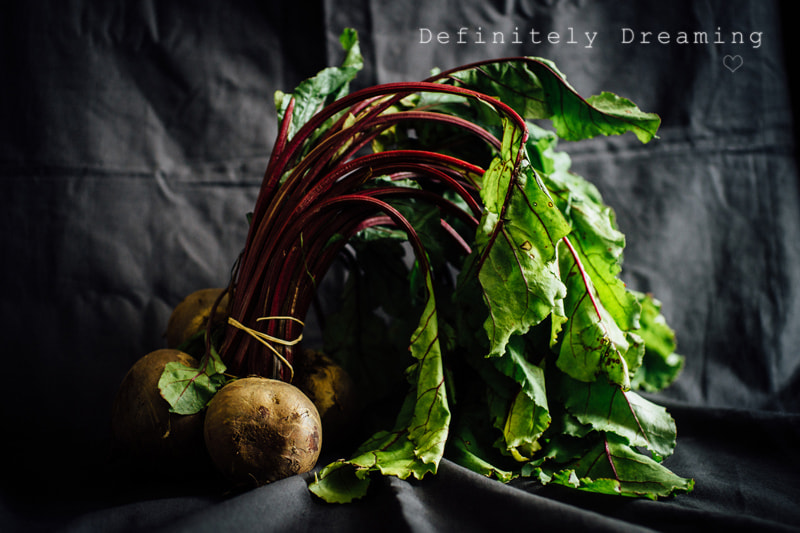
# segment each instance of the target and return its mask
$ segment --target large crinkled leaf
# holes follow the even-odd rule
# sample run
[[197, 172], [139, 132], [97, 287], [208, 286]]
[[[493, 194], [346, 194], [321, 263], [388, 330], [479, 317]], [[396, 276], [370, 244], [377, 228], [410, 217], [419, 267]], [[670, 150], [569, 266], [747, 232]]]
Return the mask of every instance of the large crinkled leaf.
[[484, 174], [481, 196], [486, 208], [475, 239], [476, 251], [480, 258], [480, 270], [478, 274], [489, 315], [484, 325], [489, 341], [489, 356], [499, 356], [503, 354], [512, 335], [523, 334], [552, 313], [557, 301], [565, 296], [565, 287], [558, 275], [558, 266], [555, 260], [558, 241], [570, 231], [568, 224], [539, 181], [532, 167], [524, 163], [516, 165], [519, 132], [508, 126], [504, 135], [503, 152]]
[[545, 100], [544, 90], [536, 75], [528, 67], [528, 61], [522, 59], [518, 61], [500, 62], [487, 62], [479, 67], [460, 70], [449, 75], [448, 80], [458, 80], [459, 84], [469, 88], [498, 98], [511, 107], [524, 118], [529, 119], [547, 118], [552, 115], [551, 109]]
[[540, 448], [538, 440], [550, 425], [551, 419], [549, 411], [545, 381], [545, 374], [543, 368], [530, 362], [526, 355], [526, 346], [523, 337], [515, 337], [509, 342], [505, 356], [491, 359], [497, 369], [519, 385], [519, 390], [513, 398], [501, 428], [503, 437], [503, 448], [518, 460], [525, 460]]
[[558, 365], [566, 373], [583, 381], [592, 381], [600, 371], [624, 388], [630, 388], [630, 378], [639, 368], [644, 351], [640, 338], [630, 331], [638, 330], [641, 307], [638, 297], [626, 287], [619, 277], [625, 240], [624, 236], [617, 228], [613, 210], [605, 205], [596, 187], [568, 169], [571, 163], [568, 155], [555, 152], [557, 138], [551, 133], [532, 125], [529, 146], [535, 166], [542, 172], [542, 178], [556, 203], [572, 227], [568, 242], [563, 242], [560, 251], [561, 272], [568, 287], [568, 296], [564, 301], [565, 321]]
[[510, 481], [517, 475], [514, 470], [500, 467], [477, 433], [483, 425], [477, 417], [470, 416], [474, 413], [464, 413], [465, 421], [457, 425], [452, 429], [447, 454], [448, 459], [462, 466], [487, 477], [491, 477], [505, 483]]
[[418, 361], [414, 366], [412, 371], [415, 377], [416, 400], [412, 419], [408, 427], [410, 440], [414, 442], [416, 455], [426, 463], [433, 464], [435, 469], [444, 452], [450, 421], [450, 412], [448, 408], [441, 348], [439, 341], [438, 314], [433, 291], [433, 282], [431, 276], [427, 273], [426, 280], [428, 292], [428, 299], [417, 329], [412, 336], [410, 350], [413, 357]]
[[532, 469], [529, 475], [537, 477], [544, 483], [555, 483], [593, 492], [634, 497], [645, 497], [653, 499], [660, 497], [667, 497], [679, 492], [687, 492], [693, 490], [694, 480], [680, 477], [658, 462], [637, 452], [622, 439], [611, 434], [606, 434], [575, 461], [553, 468], [549, 467], [539, 467]]
[[[427, 300], [417, 328], [411, 338], [410, 351], [416, 362], [407, 370], [411, 389], [401, 410], [394, 430], [379, 432], [361, 446], [351, 459], [334, 463], [322, 469], [309, 488], [317, 495], [330, 501], [346, 501], [364, 494], [370, 471], [405, 479], [412, 476], [420, 480], [426, 473], [435, 473], [443, 455], [449, 431], [450, 415], [445, 387], [445, 378], [439, 339], [437, 310], [430, 273], [426, 271]], [[336, 487], [348, 487], [347, 494], [340, 493]]]
[[649, 449], [658, 461], [672, 454], [676, 443], [676, 427], [675, 422], [666, 409], [643, 398], [634, 392], [621, 390], [619, 386], [614, 385], [602, 379], [589, 383], [577, 382], [564, 376], [561, 390], [565, 397], [565, 407], [580, 423], [592, 426], [596, 430], [613, 433], [625, 439], [630, 445]]
[[640, 304], [636, 296], [628, 290], [622, 280], [618, 277], [621, 271], [622, 255], [625, 245], [625, 237], [616, 227], [614, 211], [603, 203], [594, 185], [573, 173], [559, 172], [543, 177], [546, 185], [573, 228], [569, 238], [576, 250], [584, 269], [592, 281], [598, 296], [606, 309], [621, 328], [627, 331], [639, 329]]
[[669, 386], [677, 377], [684, 365], [684, 357], [675, 352], [677, 345], [674, 331], [670, 328], [661, 312], [661, 303], [650, 294], [636, 293], [641, 303], [642, 309], [640, 323], [640, 327], [636, 332], [643, 340], [645, 347], [645, 351], [642, 364], [632, 379], [632, 388], [639, 389], [649, 392], [657, 392]]
[[567, 287], [567, 295], [564, 299], [564, 315], [567, 319], [562, 327], [562, 337], [556, 364], [564, 372], [575, 379], [586, 382], [594, 381], [599, 374], [604, 374], [610, 380], [626, 390], [630, 388], [630, 367], [639, 367], [644, 349], [641, 339], [632, 333], [623, 331], [599, 299], [594, 283], [585, 272], [579, 257], [570, 246], [569, 241], [565, 241], [560, 251], [560, 267], [562, 278]]
[[[378, 432], [361, 446], [354, 457], [347, 462], [363, 473], [370, 471], [376, 471], [384, 475], [391, 475], [405, 480], [410, 476], [420, 480], [425, 474], [435, 472], [439, 462], [427, 462], [421, 458], [415, 444], [411, 439], [407, 429], [399, 429], [394, 431], [386, 431]], [[413, 403], [413, 396], [409, 396]], [[320, 479], [325, 478], [321, 474]]]
[[599, 298], [620, 327], [626, 331], [638, 329], [641, 308], [638, 296], [628, 289], [619, 277], [626, 237], [618, 229], [613, 209], [605, 204], [599, 191], [592, 183], [570, 170], [571, 161], [568, 154], [556, 152], [557, 139], [553, 133], [531, 125], [529, 149], [536, 166], [542, 174], [542, 180], [559, 208], [571, 225], [570, 239], [586, 272], [592, 281]]
[[641, 142], [650, 142], [660, 125], [660, 118], [657, 114], [643, 112], [629, 100], [607, 92], [584, 99], [568, 83], [565, 76], [558, 70], [553, 62], [543, 58], [529, 57], [509, 62], [483, 62], [472, 68], [447, 73], [449, 79], [457, 79], [469, 88], [497, 97], [512, 107], [527, 120], [550, 119], [555, 127], [557, 133], [563, 140], [573, 141], [591, 138], [600, 135], [618, 135], [632, 131]]
[[394, 430], [378, 432], [360, 446], [349, 460], [338, 460], [324, 467], [315, 475], [315, 479], [309, 486], [311, 492], [331, 503], [346, 503], [364, 496], [368, 490], [371, 472], [378, 472], [384, 475], [392, 475], [404, 480], [411, 476], [419, 480], [426, 474], [436, 471], [437, 464], [427, 463], [417, 455], [414, 443], [410, 440], [407, 427], [414, 415], [416, 399], [413, 389], [407, 395], [398, 416]]
[[607, 92], [584, 99], [567, 83], [566, 78], [551, 61], [535, 58], [529, 64], [529, 68], [539, 77], [547, 103], [553, 113], [550, 117], [558, 135], [563, 139], [569, 141], [588, 139], [600, 135], [619, 135], [632, 131], [641, 142], [648, 142], [655, 136], [660, 124], [660, 118], [657, 114], [643, 112], [629, 100]]

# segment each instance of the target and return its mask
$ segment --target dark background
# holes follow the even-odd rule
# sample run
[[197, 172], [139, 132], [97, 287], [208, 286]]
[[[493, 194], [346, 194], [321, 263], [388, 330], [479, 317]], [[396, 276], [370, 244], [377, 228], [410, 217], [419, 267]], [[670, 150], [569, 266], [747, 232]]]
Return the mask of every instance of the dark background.
[[[785, 3], [748, 1], [660, 2], [579, 1], [315, 2], [76, 2], [4, 1], [0, 6], [0, 178], [4, 192], [0, 220], [0, 262], [3, 371], [0, 527], [3, 531], [68, 530], [295, 530], [387, 527], [392, 530], [483, 530], [523, 523], [532, 528], [704, 530], [712, 525], [737, 530], [799, 528], [800, 357], [800, 191], [797, 168], [796, 71], [790, 51], [795, 34]], [[632, 288], [654, 292], [677, 336], [687, 366], [677, 383], [653, 399], [669, 408], [678, 423], [678, 447], [666, 466], [697, 481], [695, 492], [659, 502], [621, 500], [518, 482], [505, 485], [479, 477], [445, 460], [438, 475], [419, 482], [380, 479], [367, 499], [350, 506], [326, 506], [310, 497], [300, 476], [242, 494], [219, 494], [211, 483], [176, 483], [167, 475], [144, 484], [116, 471], [108, 458], [108, 423], [113, 395], [126, 370], [142, 355], [165, 344], [162, 336], [171, 308], [194, 289], [224, 285], [246, 234], [245, 214], [252, 208], [277, 129], [272, 95], [341, 60], [338, 36], [345, 26], [358, 29], [366, 65], [354, 86], [425, 78], [433, 67], [445, 68], [488, 57], [535, 55], [552, 59], [582, 96], [610, 90], [663, 117], [659, 139], [643, 146], [631, 135], [565, 145], [578, 172], [597, 184], [627, 237], [623, 277]], [[591, 50], [578, 45], [420, 45], [419, 27], [454, 33], [462, 26], [511, 31], [599, 32]], [[620, 27], [651, 31], [763, 32], [760, 48], [744, 45], [620, 44]], [[725, 54], [742, 56], [743, 66], [734, 73], [722, 66]]]

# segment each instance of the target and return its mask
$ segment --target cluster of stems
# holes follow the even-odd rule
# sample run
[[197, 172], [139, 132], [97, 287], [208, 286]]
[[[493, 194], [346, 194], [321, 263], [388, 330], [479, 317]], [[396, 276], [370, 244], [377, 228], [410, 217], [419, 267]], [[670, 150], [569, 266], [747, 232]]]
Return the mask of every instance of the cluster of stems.
[[[415, 93], [441, 93], [462, 98], [464, 103], [480, 101], [494, 109], [499, 124], [508, 119], [516, 129], [515, 141], [524, 146], [529, 131], [523, 118], [509, 106], [486, 94], [446, 83], [456, 71], [482, 67], [483, 61], [446, 71], [424, 81], [388, 83], [356, 91], [324, 107], [289, 138], [295, 100], [287, 106], [251, 218], [249, 232], [230, 285], [229, 323], [219, 352], [230, 373], [238, 376], [255, 375], [291, 381], [293, 352], [302, 336], [303, 323], [322, 279], [349, 239], [367, 227], [390, 226], [404, 230], [421, 269], [431, 269], [422, 242], [410, 222], [391, 203], [402, 198], [425, 202], [439, 208], [441, 226], [468, 253], [482, 213], [479, 191], [484, 168], [458, 157], [447, 155], [434, 146], [418, 149], [368, 150], [375, 140], [390, 129], [426, 122], [451, 127], [475, 137], [496, 153], [500, 150], [502, 141], [487, 129], [459, 116], [420, 107], [406, 109], [396, 104]], [[393, 181], [413, 180], [418, 187], [369, 183], [379, 177]], [[460, 235], [447, 220], [459, 219], [472, 235]], [[453, 192], [463, 201], [458, 204], [447, 199], [444, 190]]]

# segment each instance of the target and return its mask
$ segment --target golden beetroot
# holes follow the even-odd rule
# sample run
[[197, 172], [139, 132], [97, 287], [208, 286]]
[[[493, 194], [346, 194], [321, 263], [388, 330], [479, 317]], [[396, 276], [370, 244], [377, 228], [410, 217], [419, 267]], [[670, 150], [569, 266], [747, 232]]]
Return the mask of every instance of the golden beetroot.
[[168, 348], [178, 348], [185, 342], [201, 331], [205, 330], [209, 324], [209, 319], [215, 303], [221, 297], [216, 309], [212, 325], [218, 325], [224, 322], [227, 316], [229, 300], [228, 292], [223, 295], [224, 289], [218, 288], [206, 288], [192, 292], [174, 308], [169, 318], [165, 335]]
[[218, 470], [238, 486], [257, 486], [309, 471], [316, 465], [322, 443], [322, 426], [316, 406], [296, 387], [283, 381], [259, 377], [247, 377], [230, 382], [217, 392], [208, 405], [204, 425], [204, 434], [207, 451]]
[[295, 364], [295, 373], [293, 384], [303, 391], [316, 406], [322, 421], [322, 426], [328, 443], [338, 439], [347, 431], [348, 427], [354, 420], [358, 406], [355, 384], [347, 371], [330, 357], [322, 352], [315, 350], [303, 350], [296, 353]]
[[175, 349], [159, 349], [147, 354], [136, 362], [123, 378], [113, 403], [111, 427], [113, 443], [116, 450], [122, 454], [150, 461], [158, 461], [178, 458], [189, 459], [203, 456], [202, 435], [202, 413], [182, 415], [171, 412], [169, 403], [161, 396], [158, 385], [161, 376], [167, 363], [178, 362], [187, 366], [195, 367], [199, 364], [192, 356]]

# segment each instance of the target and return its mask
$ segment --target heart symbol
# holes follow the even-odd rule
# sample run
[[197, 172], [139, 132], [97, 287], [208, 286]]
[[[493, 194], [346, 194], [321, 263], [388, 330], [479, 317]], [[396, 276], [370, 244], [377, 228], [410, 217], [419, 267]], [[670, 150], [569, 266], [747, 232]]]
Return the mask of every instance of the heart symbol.
[[739, 55], [732, 56], [730, 55], [725, 55], [723, 58], [723, 65], [729, 70], [733, 73], [740, 68], [743, 64], [743, 58]]

